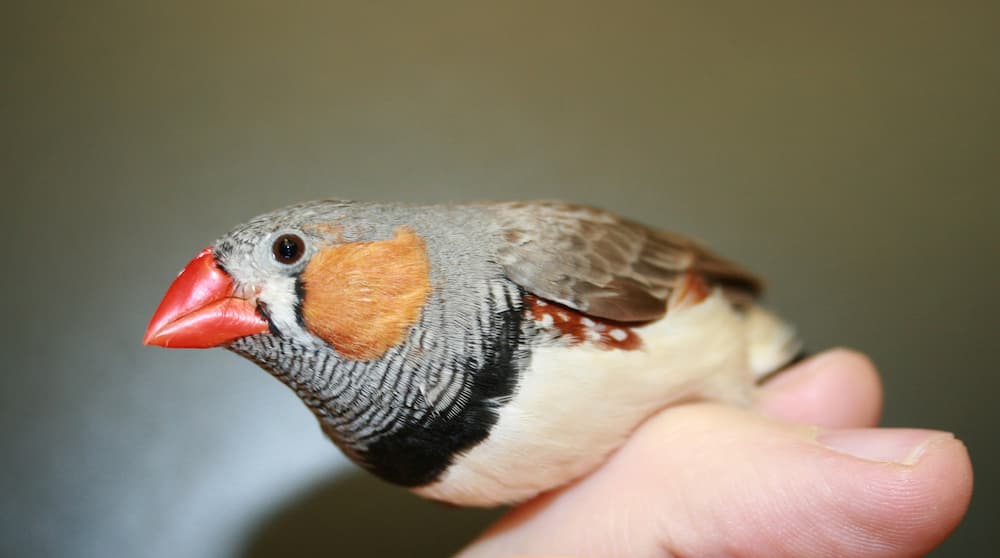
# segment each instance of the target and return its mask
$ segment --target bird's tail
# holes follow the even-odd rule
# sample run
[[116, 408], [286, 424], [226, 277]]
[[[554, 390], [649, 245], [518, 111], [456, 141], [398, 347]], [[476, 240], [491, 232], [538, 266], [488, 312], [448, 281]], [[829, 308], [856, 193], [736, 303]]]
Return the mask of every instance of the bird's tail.
[[748, 339], [750, 369], [758, 380], [799, 360], [804, 356], [802, 344], [793, 327], [771, 312], [758, 305], [750, 305], [746, 311], [746, 328]]

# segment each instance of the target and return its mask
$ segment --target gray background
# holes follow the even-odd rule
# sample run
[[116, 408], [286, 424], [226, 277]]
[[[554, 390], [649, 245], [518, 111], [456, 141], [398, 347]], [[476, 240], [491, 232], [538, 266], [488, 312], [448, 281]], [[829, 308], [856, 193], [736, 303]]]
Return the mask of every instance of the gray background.
[[871, 354], [884, 373], [887, 395], [885, 424], [951, 428], [970, 445], [978, 477], [971, 513], [938, 556], [985, 555], [998, 527], [997, 386], [1000, 83], [999, 12], [996, 2], [521, 2], [252, 4], [251, 3], [5, 2], [1, 18], [0, 130], [5, 250], [2, 335], [0, 554], [7, 556], [294, 556], [316, 551], [357, 556], [439, 554], [455, 549], [496, 514], [428, 504], [358, 473], [325, 441], [311, 416], [286, 388], [248, 363], [223, 351], [164, 351], [139, 345], [146, 322], [175, 271], [218, 234], [257, 213], [291, 202], [322, 197], [418, 201], [558, 197], [602, 205], [655, 225], [690, 232], [770, 278], [772, 305], [795, 321], [813, 348], [850, 344]]

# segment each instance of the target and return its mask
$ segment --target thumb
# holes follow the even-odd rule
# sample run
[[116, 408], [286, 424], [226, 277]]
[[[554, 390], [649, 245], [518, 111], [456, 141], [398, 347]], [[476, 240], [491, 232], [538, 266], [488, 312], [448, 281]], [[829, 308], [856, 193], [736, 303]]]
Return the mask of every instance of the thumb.
[[972, 473], [966, 449], [952, 435], [938, 431], [883, 429], [825, 430], [779, 423], [744, 410], [709, 404], [672, 407], [650, 420], [599, 471], [567, 488], [543, 496], [511, 512], [470, 547], [463, 556], [546, 554], [589, 556], [902, 556], [921, 556], [945, 539], [960, 521], [971, 497]]

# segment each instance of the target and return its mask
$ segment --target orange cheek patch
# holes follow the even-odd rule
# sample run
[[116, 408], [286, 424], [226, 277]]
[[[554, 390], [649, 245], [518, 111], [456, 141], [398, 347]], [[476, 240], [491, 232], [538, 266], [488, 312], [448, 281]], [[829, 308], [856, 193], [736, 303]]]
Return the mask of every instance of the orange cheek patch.
[[307, 327], [337, 350], [344, 357], [355, 360], [371, 360], [381, 356], [392, 347], [402, 342], [410, 328], [417, 321], [430, 293], [429, 265], [423, 240], [409, 229], [399, 229], [392, 240], [373, 242], [358, 242], [340, 245], [318, 252], [302, 273], [305, 295], [302, 304], [302, 313]]

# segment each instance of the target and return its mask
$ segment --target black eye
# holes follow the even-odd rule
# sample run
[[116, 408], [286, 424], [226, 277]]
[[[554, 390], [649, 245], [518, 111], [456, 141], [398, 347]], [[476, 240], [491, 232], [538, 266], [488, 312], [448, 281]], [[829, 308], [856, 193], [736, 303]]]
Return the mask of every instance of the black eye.
[[272, 250], [275, 258], [278, 262], [285, 264], [292, 264], [298, 261], [302, 256], [305, 250], [304, 242], [299, 236], [292, 234], [285, 234], [276, 239], [272, 246]]

